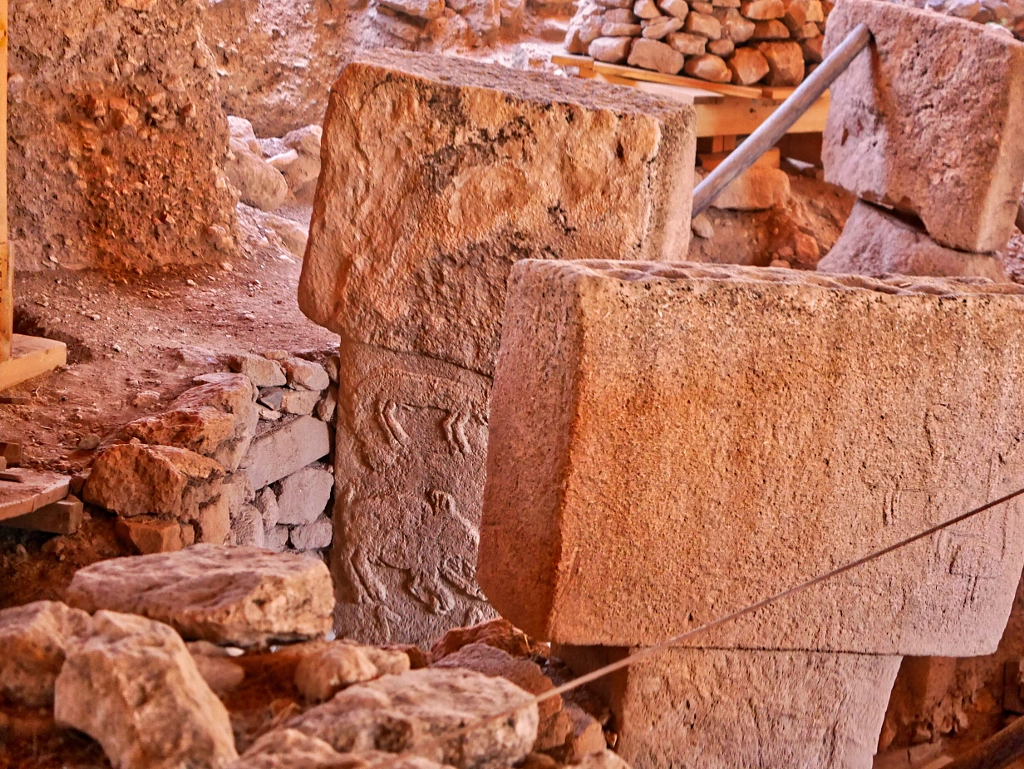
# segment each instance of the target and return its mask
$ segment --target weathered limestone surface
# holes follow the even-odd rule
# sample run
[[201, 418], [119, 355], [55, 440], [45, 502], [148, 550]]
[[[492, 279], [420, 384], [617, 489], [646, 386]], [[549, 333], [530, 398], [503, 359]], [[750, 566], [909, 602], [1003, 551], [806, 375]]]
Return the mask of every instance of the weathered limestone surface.
[[[526, 692], [503, 678], [490, 678], [474, 671], [422, 669], [351, 686], [326, 703], [311, 709], [289, 722], [287, 726], [324, 741], [340, 752], [384, 751], [391, 753], [410, 751], [428, 759], [463, 769], [497, 769], [515, 764], [529, 753], [537, 735], [538, 717], [537, 706]], [[512, 708], [519, 708], [514, 715], [497, 722], [489, 722], [463, 736], [447, 739], [438, 746], [429, 744], [447, 732]]]
[[292, 474], [327, 455], [330, 450], [330, 431], [328, 425], [310, 416], [306, 415], [274, 423], [264, 423], [260, 426], [247, 454], [241, 462], [241, 469], [249, 478], [254, 489], [260, 489]]
[[990, 252], [1002, 249], [1011, 235], [1024, 175], [1024, 144], [1018, 134], [1024, 115], [1024, 45], [1000, 31], [965, 20], [902, 5], [865, 0], [853, 0], [838, 4], [829, 19], [825, 54], [841, 42], [856, 24], [867, 23], [875, 40], [831, 87], [831, 106], [824, 136], [823, 158], [826, 180], [843, 186], [862, 199], [886, 204], [919, 216], [932, 239], [948, 247], [967, 252]]
[[402, 757], [384, 754], [378, 751], [369, 751], [361, 754], [339, 753], [326, 742], [293, 729], [284, 728], [271, 731], [261, 737], [234, 763], [226, 769], [370, 769], [375, 766], [385, 765], [390, 769], [450, 769], [449, 767], [415, 756]]
[[688, 249], [695, 119], [692, 108], [639, 93], [445, 57], [385, 50], [358, 55], [334, 85], [323, 132], [323, 167], [299, 292], [300, 307], [312, 319], [350, 339], [391, 349], [422, 352], [483, 373], [490, 373], [498, 343], [502, 301], [510, 262], [524, 257], [679, 259]]
[[[598, 683], [610, 700], [619, 739], [616, 752], [632, 766], [650, 769], [697, 765], [703, 769], [766, 769], [770, 767], [813, 767], [817, 769], [870, 769], [889, 697], [902, 657], [895, 656], [705, 649], [674, 649], [634, 665]], [[557, 654], [567, 660], [579, 675], [623, 656], [627, 650], [598, 647], [557, 647]]]
[[342, 379], [338, 392], [334, 568], [339, 582], [338, 630], [345, 635], [373, 642], [429, 642], [454, 625], [471, 625], [491, 615], [474, 579], [480, 504], [483, 490], [487, 403], [510, 264], [525, 257], [677, 258], [688, 249], [695, 120], [691, 107], [622, 90], [448, 58], [380, 51], [357, 56], [335, 83], [323, 133], [323, 166], [300, 288], [300, 304], [309, 318], [342, 334]]
[[4, 649], [0, 661], [0, 699], [30, 707], [45, 707], [52, 704], [55, 680], [64, 662], [67, 648], [75, 639], [90, 632], [91, 619], [86, 613], [57, 602], [40, 601], [0, 611], [0, 648]]
[[166, 624], [135, 616], [101, 610], [93, 619], [93, 632], [86, 641], [71, 646], [56, 682], [54, 717], [58, 723], [84, 732], [99, 741], [113, 766], [123, 769], [176, 769], [185, 766], [201, 769], [221, 769], [237, 757], [228, 711], [204, 681], [182, 639]]
[[[1024, 288], [907, 277], [888, 281], [751, 268], [622, 263], [529, 261], [514, 267], [490, 418], [491, 433], [479, 565], [479, 581], [498, 612], [532, 636], [581, 645], [649, 645], [755, 602], [1016, 489], [1024, 470], [1024, 388]], [[1002, 633], [1024, 559], [1020, 503], [1013, 502], [693, 640], [707, 646], [952, 656], [992, 653]]]
[[330, 575], [323, 562], [295, 555], [273, 554], [256, 548], [197, 545], [178, 552], [119, 558], [93, 564], [76, 572], [67, 593], [70, 605], [92, 612], [103, 609], [143, 615], [171, 625], [186, 638], [246, 647], [277, 641], [299, 640], [320, 636], [329, 631], [333, 599]]
[[1007, 282], [1001, 260], [995, 255], [969, 253], [946, 248], [933, 241], [920, 226], [895, 214], [863, 201], [857, 201], [840, 237], [832, 249], [816, 266], [819, 272], [854, 274], [899, 274], [955, 277], [959, 276], [987, 278], [997, 282]]

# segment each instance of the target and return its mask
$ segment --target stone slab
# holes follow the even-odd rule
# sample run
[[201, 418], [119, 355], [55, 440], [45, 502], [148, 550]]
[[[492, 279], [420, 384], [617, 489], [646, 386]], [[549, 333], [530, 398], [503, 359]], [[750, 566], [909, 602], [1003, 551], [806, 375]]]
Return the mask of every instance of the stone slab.
[[880, 275], [889, 274], [918, 275], [944, 277], [977, 277], [999, 282], [1008, 282], [1000, 257], [994, 255], [963, 252], [941, 246], [931, 239], [920, 225], [897, 214], [862, 201], [857, 201], [840, 237], [830, 251], [817, 265], [817, 271], [831, 273]]
[[307, 317], [351, 340], [399, 351], [419, 351], [485, 374], [490, 373], [497, 348], [506, 279], [511, 262], [526, 257], [680, 259], [688, 252], [695, 148], [695, 115], [692, 106], [627, 89], [440, 56], [383, 49], [356, 55], [333, 86], [323, 130], [323, 164], [299, 290], [299, 303]]
[[[683, 264], [528, 261], [513, 268], [502, 348], [491, 402], [490, 435], [478, 579], [498, 613], [534, 637], [579, 645], [651, 645], [756, 602], [1016, 489], [1024, 475], [1024, 287], [924, 278], [833, 277], [790, 270]], [[1024, 561], [1021, 502], [1015, 501], [691, 641], [706, 646], [949, 656], [988, 654], [997, 648]]]
[[177, 552], [116, 558], [77, 570], [67, 591], [68, 604], [91, 613], [101, 609], [142, 615], [173, 626], [186, 640], [204, 640], [220, 644], [242, 646], [266, 645], [273, 641], [303, 640], [324, 635], [329, 629], [334, 600], [329, 572], [322, 562], [289, 554], [273, 554], [258, 548], [198, 545]]
[[269, 426], [263, 422], [239, 468], [248, 476], [254, 489], [260, 489], [283, 478], [328, 455], [330, 451], [330, 430], [326, 424], [310, 416], [299, 416], [290, 420], [282, 420]]
[[10, 476], [18, 480], [0, 480], [0, 521], [16, 518], [33, 512], [67, 497], [70, 491], [70, 476], [50, 472], [25, 469], [9, 470]]
[[1024, 144], [1018, 131], [1024, 116], [1024, 45], [1002, 31], [969, 21], [903, 5], [869, 0], [852, 0], [838, 4], [829, 20], [824, 54], [828, 55], [858, 23], [867, 23], [874, 40], [831, 87], [831, 105], [824, 135], [823, 158], [826, 180], [844, 187], [864, 200], [886, 204], [918, 216], [935, 242], [967, 252], [998, 252], [1011, 236], [1024, 176]]
[[[705, 649], [672, 649], [593, 684], [607, 697], [613, 713], [618, 741], [615, 751], [634, 769], [665, 769], [694, 766], [703, 769], [764, 769], [768, 767], [813, 767], [817, 769], [871, 769], [889, 697], [902, 657], [895, 656]], [[557, 647], [556, 652], [580, 675], [625, 655], [628, 650], [597, 647]]]

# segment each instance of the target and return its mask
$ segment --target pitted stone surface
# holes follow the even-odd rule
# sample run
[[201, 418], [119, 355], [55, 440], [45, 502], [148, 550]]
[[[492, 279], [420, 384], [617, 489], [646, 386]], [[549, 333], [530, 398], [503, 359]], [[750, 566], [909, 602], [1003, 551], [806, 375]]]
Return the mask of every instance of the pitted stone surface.
[[933, 239], [944, 246], [967, 252], [992, 252], [1002, 249], [1011, 235], [1024, 177], [1024, 144], [1018, 134], [1024, 115], [1024, 45], [1000, 30], [905, 5], [865, 0], [838, 3], [828, 22], [825, 55], [835, 48], [858, 23], [867, 23], [874, 39], [831, 87], [831, 105], [824, 135], [823, 158], [826, 180], [844, 187], [862, 199], [889, 205], [918, 216]]
[[200, 769], [222, 769], [237, 757], [231, 723], [227, 710], [201, 676], [183, 640], [167, 625], [138, 616], [102, 611], [94, 616], [90, 638], [69, 647], [66, 661], [56, 681], [54, 717], [59, 724], [81, 730], [100, 742], [112, 765], [124, 769], [178, 769], [185, 766]]
[[954, 277], [959, 276], [985, 278], [997, 282], [1007, 281], [1000, 257], [994, 255], [969, 253], [946, 248], [934, 242], [920, 226], [871, 204], [859, 200], [855, 205], [840, 237], [829, 253], [818, 263], [817, 270], [821, 272], [847, 274], [894, 274]]
[[76, 572], [68, 589], [68, 603], [91, 613], [103, 609], [142, 615], [171, 625], [186, 638], [239, 646], [263, 645], [273, 641], [300, 640], [324, 635], [329, 629], [334, 600], [330, 575], [323, 562], [288, 554], [273, 554], [257, 548], [198, 545], [173, 553], [118, 558], [93, 564]]
[[322, 134], [323, 166], [299, 292], [300, 306], [310, 318], [350, 339], [395, 350], [423, 352], [482, 373], [490, 373], [497, 347], [506, 278], [511, 261], [526, 257], [679, 259], [688, 251], [696, 120], [691, 107], [622, 89], [445, 57], [384, 50], [357, 55], [334, 84]]
[[[1024, 475], [1024, 287], [926, 278], [881, 280], [774, 269], [626, 263], [529, 261], [513, 268], [501, 355], [490, 410], [490, 446], [479, 564], [479, 581], [499, 613], [534, 637], [581, 645], [649, 645], [688, 630], [875, 551], [1013, 490]], [[696, 645], [949, 656], [991, 654], [1002, 634], [1024, 560], [1020, 502], [1014, 501], [694, 639]]]
[[[537, 706], [529, 694], [503, 678], [491, 678], [474, 671], [423, 669], [390, 676], [347, 688], [328, 702], [310, 710], [292, 720], [287, 726], [326, 742], [339, 752], [363, 753], [368, 751], [407, 752], [461, 769], [496, 769], [513, 765], [528, 754], [536, 738], [538, 721]], [[439, 746], [432, 743], [450, 731], [512, 708], [519, 708], [512, 717], [487, 723], [465, 735], [444, 740]]]
[[[697, 766], [703, 769], [765, 769], [769, 767], [813, 767], [817, 769], [871, 769], [889, 697], [902, 658], [898, 656], [704, 649], [671, 649], [658, 656], [633, 665], [596, 684], [609, 698], [619, 739], [615, 750], [632, 766], [650, 769]], [[627, 650], [596, 647], [557, 647], [557, 655], [567, 660], [578, 675], [622, 657]]]

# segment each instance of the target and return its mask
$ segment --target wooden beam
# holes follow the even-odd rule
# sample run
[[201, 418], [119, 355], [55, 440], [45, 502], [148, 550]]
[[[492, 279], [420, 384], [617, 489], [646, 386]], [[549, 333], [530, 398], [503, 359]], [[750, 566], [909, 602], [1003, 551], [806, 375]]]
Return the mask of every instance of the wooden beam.
[[10, 359], [0, 363], [0, 391], [4, 390], [65, 365], [67, 361], [67, 348], [64, 343], [47, 339], [14, 334], [12, 341], [12, 355]]
[[755, 99], [763, 98], [763, 89], [759, 87], [750, 87], [713, 83], [693, 78], [671, 75], [620, 65], [608, 64], [594, 61], [592, 69], [601, 74], [609, 74], [629, 79], [693, 88], [706, 91], [710, 91], [742, 98]]
[[[697, 116], [697, 137], [707, 137], [751, 134], [775, 112], [782, 105], [761, 99], [752, 99], [727, 97], [719, 104], [695, 104]], [[794, 125], [789, 129], [788, 133], [819, 133], [823, 132], [829, 108], [829, 94], [826, 93], [800, 117]]]

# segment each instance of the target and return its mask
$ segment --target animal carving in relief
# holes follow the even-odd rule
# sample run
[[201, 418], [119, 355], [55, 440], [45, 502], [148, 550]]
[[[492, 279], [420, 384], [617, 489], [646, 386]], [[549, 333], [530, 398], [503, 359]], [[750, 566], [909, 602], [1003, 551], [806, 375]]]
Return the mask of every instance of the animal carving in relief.
[[354, 603], [383, 602], [388, 601], [388, 580], [385, 575], [390, 570], [402, 572], [402, 588], [431, 614], [444, 615], [458, 608], [459, 598], [481, 601], [486, 600], [474, 580], [479, 537], [476, 525], [459, 513], [454, 496], [433, 488], [423, 495], [401, 494], [348, 499], [343, 507], [345, 536], [337, 546], [350, 591], [349, 600]]

